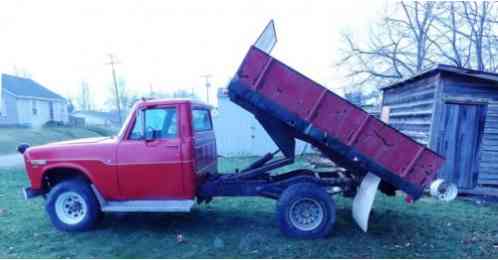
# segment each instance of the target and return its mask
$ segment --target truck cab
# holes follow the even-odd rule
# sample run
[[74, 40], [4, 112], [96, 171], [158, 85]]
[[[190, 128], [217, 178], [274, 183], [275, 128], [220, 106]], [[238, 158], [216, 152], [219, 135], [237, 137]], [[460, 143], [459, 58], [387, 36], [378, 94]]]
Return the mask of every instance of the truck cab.
[[116, 159], [119, 189], [122, 199], [130, 200], [157, 199], [192, 199], [195, 195], [197, 183], [202, 176], [209, 172], [216, 173], [217, 169], [217, 162], [216, 143], [209, 106], [191, 101], [158, 100], [141, 102], [136, 105], [133, 112], [129, 117], [119, 136], [119, 141], [116, 147]]
[[32, 186], [23, 190], [26, 198], [42, 195], [47, 197], [47, 211], [54, 225], [63, 230], [78, 230], [85, 229], [93, 223], [99, 212], [135, 212], [139, 211], [168, 212], [190, 211], [198, 186], [208, 173], [215, 174], [217, 170], [217, 158], [216, 143], [209, 105], [189, 100], [144, 100], [136, 103], [119, 133], [114, 137], [82, 139], [33, 147], [20, 146], [20, 152], [23, 152], [27, 171]]

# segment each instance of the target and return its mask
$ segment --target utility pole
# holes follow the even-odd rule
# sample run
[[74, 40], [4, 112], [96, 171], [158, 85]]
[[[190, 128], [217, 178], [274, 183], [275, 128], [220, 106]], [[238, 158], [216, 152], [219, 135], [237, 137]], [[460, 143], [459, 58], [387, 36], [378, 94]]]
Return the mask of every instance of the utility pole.
[[118, 116], [119, 122], [121, 125], [122, 121], [121, 114], [120, 100], [118, 86], [117, 80], [116, 78], [115, 65], [119, 64], [119, 63], [116, 59], [116, 57], [112, 54], [108, 54], [108, 56], [110, 60], [106, 65], [110, 65], [112, 70], [112, 74], [115, 91], [116, 99], [116, 105], [118, 112]]
[[153, 87], [151, 82], [149, 82], [149, 91], [150, 91], [149, 95], [150, 97], [148, 98], [154, 98], [154, 94]]
[[205, 81], [206, 93], [206, 103], [209, 104], [209, 89], [211, 86], [210, 81], [209, 83], [209, 79], [213, 76], [210, 74], [204, 74], [206, 75], [201, 75], [201, 78], [204, 78], [206, 82]]

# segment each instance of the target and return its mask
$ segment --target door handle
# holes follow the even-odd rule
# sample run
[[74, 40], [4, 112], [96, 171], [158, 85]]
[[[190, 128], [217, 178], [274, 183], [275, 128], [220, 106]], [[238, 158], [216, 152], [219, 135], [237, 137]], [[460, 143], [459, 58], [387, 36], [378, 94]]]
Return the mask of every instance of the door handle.
[[176, 149], [180, 146], [178, 145], [166, 145], [165, 147], [167, 148]]

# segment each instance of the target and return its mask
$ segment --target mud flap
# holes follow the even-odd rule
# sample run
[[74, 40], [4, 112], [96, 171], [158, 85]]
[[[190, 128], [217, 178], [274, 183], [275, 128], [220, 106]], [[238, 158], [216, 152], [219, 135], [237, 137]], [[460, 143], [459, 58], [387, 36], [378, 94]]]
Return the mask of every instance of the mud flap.
[[355, 221], [365, 233], [368, 229], [368, 221], [369, 217], [378, 188], [381, 179], [375, 175], [369, 172], [363, 179], [358, 190], [356, 195], [353, 201], [352, 210], [353, 217]]

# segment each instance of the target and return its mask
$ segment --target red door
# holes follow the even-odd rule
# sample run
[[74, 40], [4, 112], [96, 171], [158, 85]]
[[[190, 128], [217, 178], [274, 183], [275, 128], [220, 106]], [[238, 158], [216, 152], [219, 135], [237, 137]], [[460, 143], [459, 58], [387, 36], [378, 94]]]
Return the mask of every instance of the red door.
[[140, 110], [137, 115], [132, 129], [127, 137], [119, 144], [117, 153], [118, 169], [118, 179], [122, 198], [139, 200], [142, 199], [169, 199], [182, 198], [183, 192], [182, 169], [180, 151], [181, 146], [177, 115], [177, 109], [175, 105], [168, 107], [157, 107]]
[[192, 122], [194, 137], [194, 150], [195, 166], [195, 170], [197, 174], [211, 173], [217, 173], [217, 161], [216, 140], [212, 125], [212, 119], [211, 121], [210, 111], [206, 108], [195, 108], [195, 106], [192, 110]]

